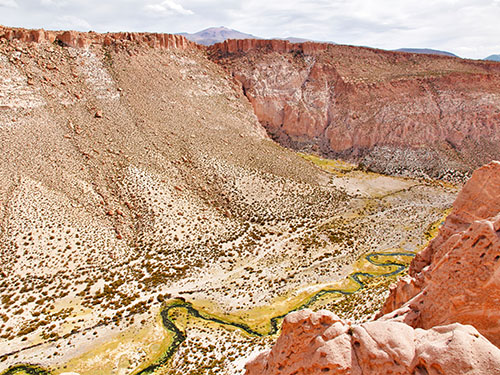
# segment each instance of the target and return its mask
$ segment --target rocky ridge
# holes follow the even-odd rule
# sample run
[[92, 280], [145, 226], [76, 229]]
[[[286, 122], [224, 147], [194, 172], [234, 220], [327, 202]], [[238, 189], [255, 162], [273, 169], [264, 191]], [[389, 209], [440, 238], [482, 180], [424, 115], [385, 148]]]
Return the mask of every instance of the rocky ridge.
[[147, 33], [110, 33], [106, 34], [17, 29], [0, 27], [0, 39], [28, 42], [47, 42], [85, 49], [91, 45], [122, 48], [130, 53], [139, 45], [155, 48], [198, 49], [207, 53], [211, 59], [229, 70], [250, 102], [259, 121], [273, 138], [285, 146], [349, 160], [369, 169], [387, 174], [439, 178], [451, 181], [465, 181], [473, 170], [492, 160], [500, 159], [500, 64], [487, 61], [475, 61], [436, 55], [423, 55], [313, 42], [293, 43], [286, 40], [271, 40], [253, 39], [229, 40], [207, 47], [196, 44], [179, 35]]
[[261, 39], [231, 39], [214, 45], [208, 48], [211, 53], [223, 56], [227, 54], [242, 53], [247, 53], [251, 51], [270, 52], [289, 53], [291, 52], [309, 54], [325, 51], [328, 47], [329, 43], [309, 42], [293, 43], [287, 40], [273, 39], [269, 40]]
[[466, 60], [450, 57], [377, 50], [368, 48], [316, 43], [291, 44], [284, 40], [228, 40], [208, 48], [211, 59], [226, 67], [241, 84], [261, 123], [275, 139], [284, 145], [298, 149], [313, 150], [327, 155], [349, 159], [379, 172], [443, 178], [450, 180], [459, 179], [485, 163], [500, 158], [500, 65], [492, 62]]
[[392, 290], [380, 314], [385, 319], [398, 319], [412, 326], [427, 329], [431, 327], [458, 322], [472, 325], [495, 345], [500, 346], [500, 312], [497, 307], [500, 303], [500, 281], [497, 276], [500, 271], [500, 162], [493, 162], [476, 171], [456, 199], [452, 213], [448, 216], [440, 231], [440, 235], [430, 243], [428, 247], [415, 258], [409, 268], [409, 275], [401, 280]]
[[261, 354], [247, 365], [247, 374], [368, 374], [498, 374], [500, 370], [500, 313], [498, 309], [500, 301], [500, 284], [498, 278], [500, 266], [500, 162], [493, 162], [474, 172], [455, 202], [453, 210], [441, 228], [438, 237], [411, 263], [409, 276], [401, 280], [392, 290], [377, 320], [359, 325], [353, 325], [328, 312], [301, 311], [290, 315], [285, 319], [280, 337], [272, 349]]
[[0, 26], [0, 39], [10, 40], [8, 41], [16, 40], [23, 42], [44, 43], [42, 42], [57, 43], [67, 47], [82, 48], [87, 48], [93, 44], [107, 46], [120, 44], [124, 42], [130, 42], [154, 48], [194, 49], [201, 48], [198, 44], [190, 41], [183, 36], [174, 34], [154, 33], [134, 33], [124, 32], [103, 34], [92, 32], [64, 31], [51, 31], [40, 29], [9, 28]]

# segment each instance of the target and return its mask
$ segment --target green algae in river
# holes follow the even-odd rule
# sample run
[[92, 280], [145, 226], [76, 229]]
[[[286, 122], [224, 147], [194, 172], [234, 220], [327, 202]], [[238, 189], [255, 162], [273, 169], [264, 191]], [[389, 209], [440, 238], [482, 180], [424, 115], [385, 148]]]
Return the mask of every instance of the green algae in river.
[[[269, 323], [268, 330], [263, 332], [243, 322], [234, 321], [210, 314], [194, 307], [192, 303], [181, 299], [175, 299], [167, 303], [161, 312], [162, 323], [166, 330], [173, 334], [173, 338], [166, 351], [158, 361], [135, 373], [138, 375], [151, 374], [157, 369], [168, 363], [179, 347], [186, 340], [186, 333], [176, 324], [170, 313], [178, 309], [183, 309], [191, 316], [205, 321], [239, 329], [249, 335], [259, 337], [278, 334], [280, 322], [288, 313], [310, 307], [316, 302], [328, 294], [351, 295], [364, 288], [366, 279], [377, 277], [388, 277], [396, 275], [405, 270], [408, 262], [403, 262], [401, 258], [414, 257], [416, 253], [410, 252], [381, 253], [370, 253], [357, 262], [358, 267], [368, 265], [372, 272], [354, 272], [345, 280], [343, 288], [325, 288], [315, 292], [298, 305], [281, 314], [267, 318]], [[18, 365], [7, 370], [1, 375], [51, 375], [50, 371], [40, 367], [25, 365]], [[396, 261], [391, 261], [390, 258], [396, 258]], [[385, 271], [380, 270], [381, 266]]]
[[51, 375], [50, 371], [41, 367], [29, 365], [16, 365], [12, 367], [11, 367], [1, 374], [4, 375]]
[[407, 264], [398, 263], [387, 259], [393, 257], [414, 257], [416, 254], [409, 252], [396, 252], [394, 253], [372, 253], [365, 256], [365, 259], [371, 264], [378, 267], [388, 267], [389, 271], [374, 274], [366, 272], [355, 272], [349, 276], [349, 280], [352, 280], [358, 287], [354, 289], [349, 288], [343, 289], [322, 289], [311, 296], [306, 302], [295, 308], [283, 314], [270, 318], [270, 328], [268, 332], [262, 333], [244, 323], [240, 323], [223, 319], [194, 308], [192, 303], [179, 299], [171, 301], [161, 311], [162, 320], [165, 328], [174, 334], [173, 340], [164, 356], [155, 363], [135, 374], [140, 375], [150, 374], [160, 367], [166, 364], [176, 352], [178, 348], [186, 338], [186, 333], [179, 328], [171, 317], [170, 312], [175, 309], [185, 309], [188, 314], [196, 318], [226, 326], [237, 328], [245, 332], [250, 335], [259, 337], [277, 334], [279, 330], [279, 325], [282, 320], [288, 313], [309, 307], [321, 298], [328, 294], [333, 294], [350, 295], [365, 287], [364, 279], [383, 276], [387, 277], [396, 275], [406, 269]]

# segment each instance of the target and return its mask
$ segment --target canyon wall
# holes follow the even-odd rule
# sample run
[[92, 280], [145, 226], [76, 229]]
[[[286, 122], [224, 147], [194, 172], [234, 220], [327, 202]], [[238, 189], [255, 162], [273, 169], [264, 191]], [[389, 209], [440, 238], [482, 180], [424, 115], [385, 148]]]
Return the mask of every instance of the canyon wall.
[[329, 156], [347, 158], [380, 172], [444, 178], [452, 180], [468, 174], [477, 167], [491, 160], [500, 158], [500, 64], [439, 56], [385, 51], [367, 48], [315, 43], [292, 44], [286, 41], [246, 40], [230, 40], [208, 48], [210, 58], [226, 67], [241, 84], [259, 120], [279, 143], [295, 148], [315, 151]]
[[114, 33], [100, 34], [92, 32], [29, 30], [0, 27], [0, 39], [27, 42], [46, 42], [86, 49], [91, 45], [120, 48], [132, 54], [138, 46], [148, 46], [152, 48], [197, 49], [228, 70], [241, 86], [260, 122], [274, 139], [286, 146], [301, 150], [316, 152], [330, 157], [347, 159], [367, 168], [383, 173], [438, 178], [454, 181], [464, 181], [474, 169], [492, 160], [500, 159], [500, 63], [466, 60], [451, 57], [405, 53], [313, 42], [293, 43], [283, 40], [230, 40], [208, 47], [200, 46], [179, 35], [151, 33]]
[[355, 326], [327, 311], [315, 312], [307, 310], [291, 314], [284, 321], [281, 335], [272, 349], [263, 353], [247, 364], [247, 375], [294, 374], [449, 374], [498, 374], [500, 367], [500, 310], [500, 281], [498, 276], [500, 272], [500, 162], [493, 162], [475, 171], [455, 201], [453, 210], [440, 229], [438, 236], [415, 258], [410, 267], [410, 275], [404, 278], [393, 288], [377, 320]]
[[195, 49], [203, 48], [197, 44], [188, 40], [182, 36], [173, 34], [153, 33], [134, 33], [124, 32], [103, 34], [92, 32], [64, 31], [49, 31], [41, 29], [35, 29], [9, 28], [0, 26], [0, 39], [11, 41], [15, 40], [26, 43], [41, 43], [45, 42], [52, 43], [57, 43], [63, 46], [78, 48], [87, 48], [93, 44], [106, 46], [115, 45], [123, 45], [124, 43], [131, 42], [143, 46], [148, 46], [154, 48]]

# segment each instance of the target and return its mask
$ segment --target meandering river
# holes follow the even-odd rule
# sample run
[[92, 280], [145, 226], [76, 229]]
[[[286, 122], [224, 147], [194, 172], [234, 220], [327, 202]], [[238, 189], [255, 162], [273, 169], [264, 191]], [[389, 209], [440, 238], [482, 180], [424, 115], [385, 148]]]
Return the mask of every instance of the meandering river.
[[[416, 253], [410, 252], [377, 252], [368, 254], [364, 257], [369, 263], [377, 267], [381, 267], [389, 270], [386, 272], [355, 272], [348, 276], [358, 287], [354, 289], [322, 289], [314, 293], [302, 304], [281, 315], [275, 316], [270, 319], [270, 329], [265, 333], [260, 332], [243, 323], [232, 322], [210, 314], [195, 308], [192, 303], [179, 299], [175, 299], [167, 303], [161, 311], [162, 322], [166, 330], [173, 334], [173, 339], [165, 353], [154, 363], [136, 373], [136, 375], [144, 375], [152, 373], [156, 369], [166, 364], [176, 352], [179, 347], [186, 339], [186, 333], [179, 328], [171, 317], [171, 311], [179, 309], [184, 309], [187, 313], [193, 317], [223, 325], [237, 328], [252, 336], [264, 336], [276, 334], [279, 330], [280, 322], [288, 313], [309, 307], [320, 298], [328, 294], [338, 294], [349, 295], [357, 292], [365, 287], [361, 277], [373, 278], [374, 277], [387, 277], [399, 274], [406, 269], [406, 265], [395, 261], [378, 261], [377, 258], [381, 257], [385, 258], [414, 257]], [[51, 371], [35, 365], [22, 364], [11, 367], [1, 374], [4, 375], [20, 375], [24, 374], [33, 375], [52, 375]]]

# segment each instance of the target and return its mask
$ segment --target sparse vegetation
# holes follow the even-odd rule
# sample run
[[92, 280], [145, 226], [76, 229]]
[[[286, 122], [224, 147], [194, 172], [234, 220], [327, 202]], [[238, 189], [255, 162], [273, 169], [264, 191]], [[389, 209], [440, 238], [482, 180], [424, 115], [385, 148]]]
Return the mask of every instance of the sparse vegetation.
[[[71, 49], [49, 44], [34, 44], [17, 59], [10, 58], [26, 48], [17, 42], [0, 42], [0, 88], [13, 108], [0, 111], [0, 134], [5, 148], [0, 155], [2, 187], [0, 194], [0, 362], [2, 371], [18, 363], [39, 363], [63, 372], [96, 373], [94, 366], [130, 373], [152, 364], [167, 349], [170, 337], [157, 320], [159, 307], [174, 296], [197, 302], [206, 312], [268, 332], [272, 310], [289, 311], [322, 288], [347, 277], [357, 259], [374, 251], [418, 250], [427, 240], [423, 230], [440, 218], [454, 197], [453, 187], [364, 173], [342, 162], [297, 155], [264, 138], [249, 105], [222, 70], [197, 51], [161, 50], [139, 47], [129, 40], [112, 48]], [[164, 374], [233, 374], [242, 372], [241, 359], [255, 350], [267, 347], [274, 337], [254, 337], [233, 328], [174, 311], [172, 316], [188, 334], [169, 366], [161, 369]], [[375, 279], [365, 291], [334, 302], [331, 298], [314, 302], [313, 308], [327, 307], [361, 320], [379, 305], [366, 303], [370, 295], [381, 295], [388, 281]], [[80, 346], [89, 351], [81, 355]], [[102, 347], [93, 347], [97, 339]]]

